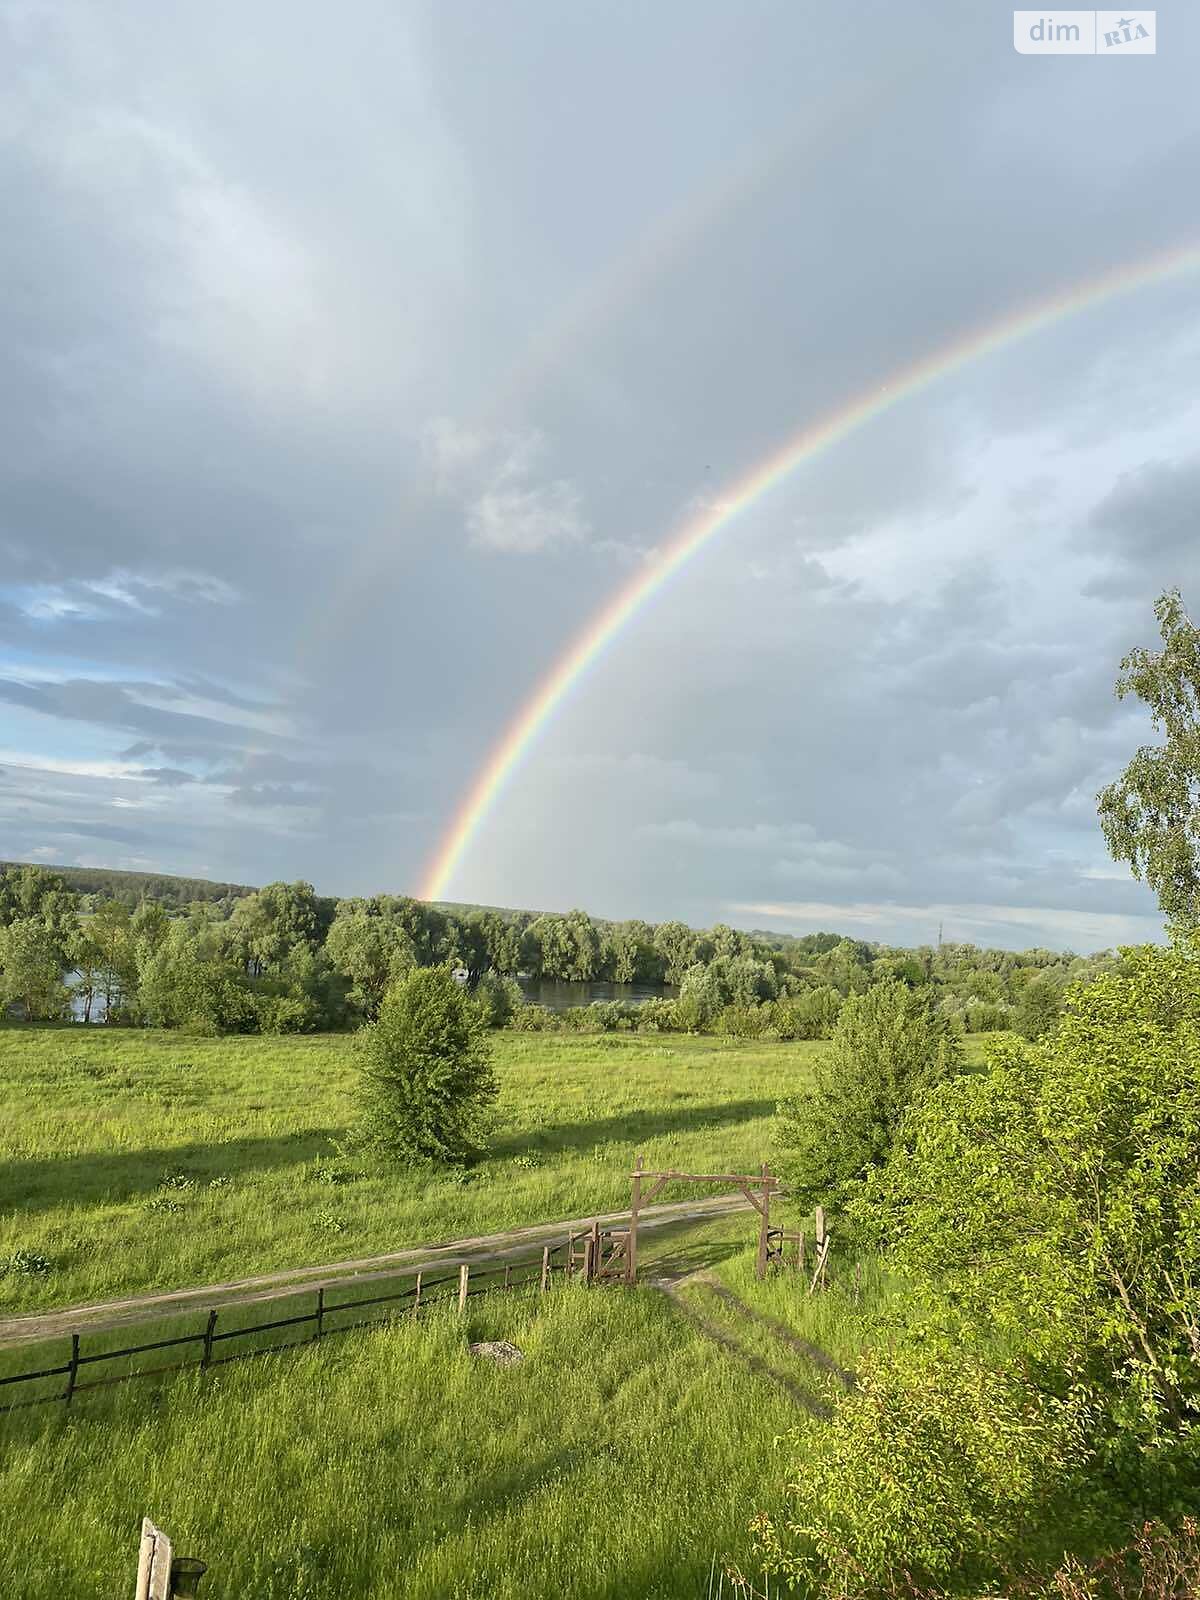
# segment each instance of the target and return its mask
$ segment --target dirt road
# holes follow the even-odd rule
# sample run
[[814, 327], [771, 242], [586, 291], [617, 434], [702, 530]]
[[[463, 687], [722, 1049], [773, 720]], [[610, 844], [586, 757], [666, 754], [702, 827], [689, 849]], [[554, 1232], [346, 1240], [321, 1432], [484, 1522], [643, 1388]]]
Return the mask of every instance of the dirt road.
[[[415, 1246], [381, 1256], [290, 1269], [225, 1283], [160, 1292], [109, 1302], [72, 1306], [38, 1314], [0, 1319], [0, 1349], [81, 1333], [120, 1328], [181, 1314], [280, 1299], [302, 1290], [315, 1290], [354, 1278], [362, 1282], [393, 1277], [403, 1272], [520, 1259], [547, 1244], [559, 1243], [570, 1233], [581, 1233], [597, 1219], [589, 1216], [441, 1243]], [[748, 1206], [741, 1194], [698, 1201], [654, 1205], [641, 1210], [638, 1231], [690, 1220], [703, 1220]], [[599, 1216], [602, 1228], [629, 1222], [628, 1211]]]

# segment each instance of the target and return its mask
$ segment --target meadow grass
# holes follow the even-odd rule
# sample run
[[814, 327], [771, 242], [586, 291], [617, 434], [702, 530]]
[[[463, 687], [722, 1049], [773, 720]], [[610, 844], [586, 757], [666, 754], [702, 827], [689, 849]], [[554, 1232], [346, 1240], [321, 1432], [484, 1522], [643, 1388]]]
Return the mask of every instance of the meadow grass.
[[[473, 1303], [466, 1320], [446, 1311], [205, 1374], [137, 1381], [81, 1398], [73, 1408], [20, 1412], [0, 1422], [0, 1592], [9, 1600], [116, 1595], [130, 1587], [141, 1515], [151, 1513], [176, 1539], [176, 1549], [210, 1561], [210, 1600], [446, 1600], [485, 1600], [567, 1594], [609, 1600], [704, 1596], [713, 1557], [750, 1560], [748, 1521], [754, 1510], [776, 1501], [780, 1474], [771, 1442], [796, 1422], [796, 1408], [784, 1391], [696, 1332], [656, 1290], [561, 1288], [544, 1297], [492, 1296]], [[467, 1339], [509, 1338], [526, 1354], [523, 1364], [503, 1370], [467, 1354]]]
[[[829, 1293], [810, 1298], [794, 1272], [754, 1280], [755, 1215], [745, 1212], [643, 1235], [640, 1288], [558, 1286], [549, 1295], [495, 1294], [470, 1301], [465, 1319], [444, 1308], [260, 1359], [123, 1384], [0, 1418], [0, 1595], [6, 1600], [90, 1600], [130, 1589], [141, 1516], [149, 1514], [213, 1568], [201, 1592], [221, 1600], [504, 1600], [565, 1593], [587, 1600], [702, 1600], [715, 1559], [753, 1565], [749, 1519], [776, 1507], [796, 1449], [778, 1444], [833, 1381], [810, 1359], [697, 1280], [681, 1283], [674, 1301], [652, 1283], [702, 1272], [852, 1367], [888, 1285], [874, 1266], [838, 1258]], [[0, 1029], [3, 1104], [0, 1258], [20, 1248], [46, 1255], [51, 1271], [0, 1276], [0, 1300], [9, 1312], [229, 1277], [627, 1206], [631, 1155], [685, 1170], [754, 1170], [770, 1152], [774, 1103], [810, 1073], [813, 1047], [684, 1037], [502, 1035], [496, 1040], [501, 1096], [490, 1154], [470, 1180], [399, 1173], [338, 1151], [354, 1112], [354, 1071], [348, 1038], [202, 1040], [152, 1031]], [[500, 1370], [467, 1354], [469, 1339], [511, 1338], [527, 1355], [520, 1366]], [[5, 1369], [59, 1359], [59, 1342], [5, 1353]], [[146, 1338], [196, 1329], [196, 1314], [146, 1329]], [[785, 1200], [779, 1219], [792, 1228], [801, 1220]]]
[[[154, 1289], [219, 1281], [302, 1264], [372, 1255], [415, 1244], [626, 1207], [632, 1156], [694, 1170], [753, 1170], [768, 1155], [775, 1100], [807, 1077], [813, 1046], [742, 1043], [703, 1037], [498, 1035], [495, 1048], [501, 1090], [489, 1155], [469, 1173], [402, 1173], [361, 1155], [338, 1156], [354, 1118], [356, 1076], [349, 1037], [199, 1039], [174, 1033], [75, 1027], [0, 1029], [0, 1260], [21, 1249], [46, 1259], [51, 1270], [0, 1276], [0, 1305], [10, 1314]], [[689, 1191], [674, 1188], [663, 1199], [686, 1198]]]

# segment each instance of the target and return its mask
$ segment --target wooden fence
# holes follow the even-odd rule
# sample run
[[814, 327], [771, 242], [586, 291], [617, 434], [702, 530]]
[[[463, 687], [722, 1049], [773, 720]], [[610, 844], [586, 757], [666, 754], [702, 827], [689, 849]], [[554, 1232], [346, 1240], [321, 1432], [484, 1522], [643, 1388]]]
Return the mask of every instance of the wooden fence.
[[[431, 1277], [426, 1268], [407, 1275], [412, 1280], [397, 1291], [349, 1300], [330, 1300], [329, 1293], [353, 1287], [355, 1276], [322, 1285], [314, 1291], [296, 1290], [296, 1297], [313, 1295], [311, 1311], [232, 1328], [220, 1326], [222, 1310], [228, 1317], [246, 1308], [237, 1302], [208, 1311], [206, 1325], [199, 1331], [122, 1348], [84, 1353], [81, 1333], [70, 1334], [70, 1358], [63, 1364], [0, 1377], [0, 1388], [64, 1378], [66, 1384], [50, 1393], [0, 1406], [0, 1414], [46, 1403], [71, 1403], [78, 1394], [135, 1378], [223, 1365], [231, 1361], [293, 1349], [356, 1329], [382, 1326], [399, 1315], [415, 1315], [436, 1305], [453, 1305], [461, 1315], [472, 1297], [499, 1292], [549, 1291], [555, 1280], [591, 1282], [597, 1276], [592, 1242], [595, 1230], [543, 1247], [539, 1254], [485, 1266], [464, 1262], [445, 1274]], [[199, 1348], [194, 1358], [167, 1362], [103, 1377], [81, 1378], [81, 1374], [104, 1364], [185, 1347]], [[236, 1351], [232, 1343], [285, 1329], [311, 1328], [310, 1335]], [[386, 1313], [347, 1321], [344, 1314], [389, 1307]]]

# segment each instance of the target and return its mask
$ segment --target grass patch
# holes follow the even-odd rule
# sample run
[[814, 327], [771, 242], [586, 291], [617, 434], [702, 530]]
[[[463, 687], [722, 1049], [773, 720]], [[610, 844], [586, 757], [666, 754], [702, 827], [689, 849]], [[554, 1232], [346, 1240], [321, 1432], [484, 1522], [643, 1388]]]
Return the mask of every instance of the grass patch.
[[355, 1075], [348, 1037], [195, 1039], [165, 1032], [88, 1029], [0, 1029], [0, 1095], [7, 1112], [0, 1138], [0, 1260], [39, 1258], [49, 1270], [6, 1272], [0, 1292], [9, 1313], [230, 1278], [317, 1261], [378, 1254], [408, 1245], [627, 1206], [631, 1155], [643, 1149], [648, 1162], [704, 1170], [755, 1168], [767, 1151], [776, 1097], [806, 1075], [813, 1047], [685, 1037], [499, 1035], [496, 1047], [501, 1094], [490, 1155], [475, 1168], [434, 1175], [405, 1173], [338, 1150], [355, 1112]]

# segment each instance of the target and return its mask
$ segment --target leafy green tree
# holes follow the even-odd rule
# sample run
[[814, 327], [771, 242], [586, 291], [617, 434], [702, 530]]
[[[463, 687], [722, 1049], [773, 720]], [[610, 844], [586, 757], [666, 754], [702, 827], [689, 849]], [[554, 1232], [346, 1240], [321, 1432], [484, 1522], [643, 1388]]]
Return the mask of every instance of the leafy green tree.
[[1200, 967], [1192, 948], [1127, 951], [1123, 970], [1071, 991], [1059, 1025], [1037, 1045], [1006, 1035], [990, 1044], [987, 1070], [942, 1083], [911, 1109], [900, 1154], [872, 1177], [853, 1206], [860, 1227], [925, 1288], [931, 1303], [954, 1303], [972, 1332], [1023, 1351], [1040, 1369], [1087, 1385], [1115, 1437], [1145, 1448], [1169, 1435], [1190, 1433], [1200, 1421]]
[[5, 1009], [17, 1003], [27, 1021], [59, 1020], [69, 1012], [69, 993], [63, 980], [65, 963], [59, 934], [38, 916], [17, 917], [0, 929], [0, 1008]]
[[340, 901], [337, 914], [326, 937], [324, 951], [332, 966], [349, 984], [348, 1001], [361, 1017], [374, 1021], [388, 986], [415, 965], [415, 953], [405, 919], [390, 908], [378, 908], [369, 901]]
[[321, 911], [312, 885], [302, 881], [289, 884], [281, 881], [272, 883], [236, 902], [228, 924], [231, 948], [251, 976], [256, 976], [281, 964], [298, 943], [317, 944], [321, 919]]
[[18, 920], [38, 920], [53, 937], [63, 967], [67, 966], [71, 947], [77, 932], [77, 898], [59, 875], [35, 866], [12, 867], [0, 874], [0, 927]]
[[662, 975], [662, 961], [654, 945], [654, 930], [647, 924], [637, 919], [616, 924], [608, 930], [607, 957], [611, 965], [611, 974], [614, 980], [622, 983], [659, 981]]
[[479, 1153], [485, 1114], [499, 1092], [480, 1008], [445, 968], [418, 968], [388, 988], [376, 1022], [364, 1025], [356, 1037], [364, 1101], [363, 1141], [390, 1157], [407, 1162], [422, 1161], [463, 1162]]
[[798, 1592], [830, 1600], [994, 1592], [997, 1570], [1029, 1562], [1031, 1525], [1064, 1500], [1090, 1459], [1082, 1406], [1041, 1393], [1016, 1366], [996, 1367], [951, 1341], [927, 1335], [922, 1341], [866, 1353], [851, 1390], [838, 1396], [833, 1420], [794, 1430], [787, 1441], [794, 1466], [785, 1490], [784, 1510], [758, 1516], [753, 1527], [766, 1571], [784, 1577]]
[[473, 992], [472, 996], [487, 1026], [492, 1029], [506, 1027], [525, 1005], [524, 995], [516, 978], [491, 971], [483, 977]]
[[681, 922], [668, 922], [657, 925], [654, 930], [654, 943], [663, 963], [665, 982], [676, 985], [681, 984], [684, 974], [696, 959], [696, 934]]
[[1123, 660], [1116, 687], [1119, 699], [1135, 694], [1148, 709], [1154, 726], [1164, 737], [1163, 745], [1139, 748], [1120, 778], [1102, 790], [1098, 798], [1099, 818], [1113, 858], [1127, 862], [1136, 876], [1147, 882], [1157, 895], [1164, 914], [1173, 922], [1192, 925], [1200, 921], [1200, 630], [1190, 621], [1178, 590], [1160, 597], [1155, 608], [1163, 643], [1162, 650], [1133, 649]]
[[1034, 977], [1023, 986], [1016, 1006], [1013, 1022], [1014, 1029], [1030, 1042], [1038, 1040], [1055, 1025], [1060, 1012], [1062, 1001], [1060, 992], [1055, 986], [1043, 979]]
[[138, 984], [137, 942], [132, 931], [129, 908], [123, 901], [107, 899], [99, 901], [94, 911], [83, 925], [80, 943], [87, 952], [90, 965], [95, 974], [97, 995], [103, 999], [105, 1021], [118, 1021], [125, 1011], [133, 1007]]
[[771, 1008], [773, 1029], [781, 1039], [813, 1040], [830, 1038], [836, 1025], [842, 1004], [842, 996], [831, 986], [824, 985], [805, 989], [799, 993], [781, 998]]
[[937, 1009], [928, 990], [912, 990], [898, 980], [891, 979], [845, 1001], [827, 1049], [815, 1064], [813, 1082], [779, 1104], [778, 1132], [789, 1185], [804, 1204], [845, 1205], [871, 1170], [887, 1160], [909, 1107], [937, 1083], [961, 1070], [960, 1038]]
[[138, 1009], [143, 1020], [154, 1026], [183, 1028], [203, 1035], [228, 1032], [256, 1032], [259, 1027], [259, 1014], [244, 966], [206, 938], [205, 929], [181, 920], [172, 923], [166, 937], [155, 948], [143, 950], [138, 982]]

